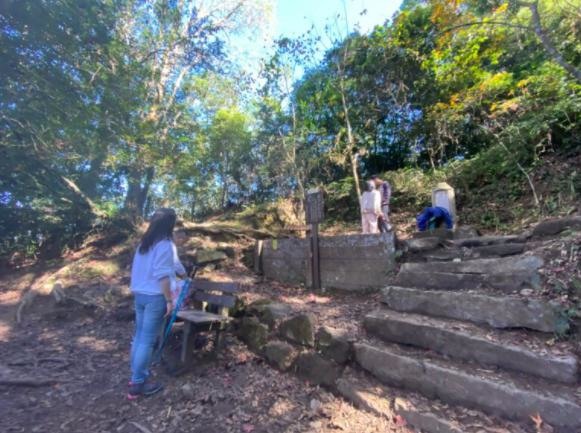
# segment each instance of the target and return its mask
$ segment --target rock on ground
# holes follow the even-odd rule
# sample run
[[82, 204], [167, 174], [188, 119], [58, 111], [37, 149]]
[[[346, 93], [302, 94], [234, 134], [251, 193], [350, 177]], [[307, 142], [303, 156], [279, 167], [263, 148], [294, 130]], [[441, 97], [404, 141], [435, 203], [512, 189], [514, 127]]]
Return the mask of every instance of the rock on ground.
[[470, 226], [459, 226], [454, 229], [454, 239], [461, 239], [476, 238], [480, 236], [478, 232], [474, 227]]
[[276, 323], [289, 316], [292, 312], [291, 307], [287, 304], [276, 302], [257, 302], [250, 305], [247, 310], [249, 314], [257, 316], [261, 322], [265, 323], [272, 329], [276, 324]]
[[217, 250], [198, 250], [196, 254], [196, 262], [199, 264], [203, 264], [222, 261], [227, 260], [228, 256], [225, 252]]
[[304, 352], [299, 355], [295, 363], [296, 370], [299, 376], [314, 384], [323, 385], [334, 389], [335, 384], [341, 373], [341, 367], [332, 361], [325, 359], [318, 354], [313, 352]]
[[258, 318], [252, 317], [244, 317], [241, 322], [239, 333], [240, 338], [254, 351], [260, 351], [267, 341], [269, 331], [267, 326], [259, 322]]
[[568, 229], [581, 230], [581, 216], [573, 216], [564, 218], [547, 220], [541, 222], [534, 228], [533, 233], [533, 237], [539, 237], [555, 235], [559, 233]]
[[298, 354], [294, 347], [288, 343], [280, 341], [269, 341], [263, 348], [264, 355], [268, 362], [280, 370], [284, 371], [291, 367]]
[[338, 329], [326, 326], [320, 328], [317, 334], [317, 349], [321, 352], [323, 356], [341, 364], [347, 363], [351, 357], [351, 344], [345, 333]]
[[314, 326], [315, 320], [313, 314], [300, 314], [281, 322], [279, 329], [279, 333], [282, 337], [290, 342], [309, 347], [313, 347], [315, 339], [314, 332]]

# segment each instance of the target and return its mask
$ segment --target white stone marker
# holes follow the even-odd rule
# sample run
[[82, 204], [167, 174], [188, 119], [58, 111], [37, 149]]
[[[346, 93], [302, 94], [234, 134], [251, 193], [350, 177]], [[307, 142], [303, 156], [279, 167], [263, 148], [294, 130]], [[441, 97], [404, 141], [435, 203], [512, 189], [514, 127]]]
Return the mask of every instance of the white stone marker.
[[432, 191], [432, 207], [441, 207], [447, 209], [451, 215], [453, 219], [454, 226], [456, 226], [456, 214], [455, 195], [455, 191], [450, 185], [445, 182], [440, 182]]

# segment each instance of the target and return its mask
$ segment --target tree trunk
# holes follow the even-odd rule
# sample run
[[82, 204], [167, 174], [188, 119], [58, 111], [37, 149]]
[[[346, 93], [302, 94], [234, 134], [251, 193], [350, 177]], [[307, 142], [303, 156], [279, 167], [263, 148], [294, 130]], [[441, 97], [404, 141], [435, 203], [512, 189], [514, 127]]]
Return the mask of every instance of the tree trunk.
[[125, 210], [133, 221], [144, 216], [144, 207], [155, 172], [154, 167], [149, 167], [145, 170], [135, 169], [131, 170], [128, 179], [128, 188], [124, 205]]
[[90, 162], [90, 167], [88, 171], [82, 175], [78, 182], [80, 186], [87, 196], [93, 200], [97, 198], [98, 193], [99, 177], [102, 172], [103, 165], [105, 161], [107, 154], [105, 149], [105, 152], [100, 153], [93, 158]]
[[340, 80], [340, 90], [345, 121], [347, 131], [348, 151], [349, 158], [356, 191], [358, 202], [360, 202], [361, 194], [361, 189], [359, 181], [358, 168], [358, 159], [356, 151], [356, 144], [353, 136], [352, 131], [349, 114], [349, 111], [345, 95], [345, 92], [343, 78], [341, 75]]
[[195, 216], [196, 206], [196, 197], [194, 193], [192, 193], [192, 196], [190, 206], [190, 216], [191, 220], [194, 220]]
[[221, 204], [221, 208], [224, 210], [226, 207], [227, 187], [228, 188], [227, 182], [224, 181], [223, 184], [222, 191]]
[[223, 163], [222, 168], [220, 175], [222, 180], [222, 187], [221, 208], [224, 210], [226, 207], [226, 202], [228, 190], [228, 174], [230, 171], [228, 153], [223, 151], [222, 155], [223, 159]]
[[145, 173], [145, 177], [143, 185], [140, 191], [138, 204], [142, 212], [142, 217], [146, 201], [148, 197], [149, 191], [154, 177], [155, 171], [154, 167], [148, 167]]
[[299, 199], [297, 209], [297, 213], [298, 217], [302, 220], [304, 217], [304, 201], [306, 198], [306, 193], [303, 182], [302, 178], [302, 174], [297, 163], [297, 126], [296, 109], [291, 97], [292, 128], [293, 130], [292, 151], [291, 158], [292, 160], [293, 174], [296, 180]]
[[538, 2], [536, 1], [532, 3], [522, 3], [522, 5], [526, 5], [531, 11], [532, 15], [532, 22], [535, 33], [552, 59], [567, 71], [581, 84], [581, 70], [578, 69], [573, 65], [567, 62], [551, 41], [542, 27], [540, 16], [538, 9]]

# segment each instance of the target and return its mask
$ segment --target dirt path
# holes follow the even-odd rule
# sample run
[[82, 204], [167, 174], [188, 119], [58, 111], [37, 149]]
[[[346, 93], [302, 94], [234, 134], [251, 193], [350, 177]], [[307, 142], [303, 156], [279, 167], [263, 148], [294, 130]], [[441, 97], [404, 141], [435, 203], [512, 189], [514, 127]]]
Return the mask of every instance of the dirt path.
[[[27, 377], [41, 380], [54, 379], [56, 384], [30, 387], [0, 385], [0, 432], [109, 432], [113, 433], [200, 432], [284, 433], [299, 432], [408, 432], [404, 426], [397, 426], [397, 420], [390, 420], [358, 410], [325, 390], [310, 385], [289, 374], [283, 374], [273, 369], [251, 353], [233, 337], [227, 337], [227, 346], [216, 361], [203, 352], [199, 355], [191, 372], [179, 377], [169, 377], [161, 367], [156, 372], [167, 387], [160, 395], [130, 403], [125, 397], [128, 375], [128, 354], [132, 329], [131, 313], [129, 304], [112, 310], [88, 310], [76, 307], [55, 310], [49, 307], [47, 299], [39, 299], [20, 325], [13, 322], [14, 312], [22, 290], [27, 286], [20, 277], [0, 280], [0, 374], [4, 377]], [[366, 309], [365, 301], [353, 308], [353, 301], [349, 296], [338, 300], [328, 297], [314, 297], [301, 290], [259, 282], [240, 268], [225, 272], [214, 272], [214, 278], [235, 279], [247, 285], [244, 296], [249, 300], [275, 295], [298, 309], [304, 309], [305, 304], [319, 313], [319, 320], [334, 319], [357, 331], [358, 315]]]
[[[14, 317], [16, 307], [24, 291], [47, 274], [44, 269], [30, 270], [0, 276], [0, 378], [31, 377], [40, 381], [54, 380], [55, 384], [32, 387], [0, 385], [0, 431], [31, 433], [57, 432], [124, 433], [190, 432], [219, 433], [237, 432], [246, 433], [340, 432], [353, 433], [391, 432], [408, 433], [412, 431], [394, 419], [388, 419], [358, 410], [327, 391], [304, 382], [292, 375], [278, 372], [251, 353], [234, 337], [228, 335], [226, 348], [216, 361], [201, 352], [191, 371], [179, 377], [170, 377], [161, 368], [156, 372], [167, 386], [162, 394], [136, 402], [128, 402], [125, 395], [128, 377], [128, 355], [133, 325], [133, 315], [127, 289], [128, 261], [114, 248], [100, 259], [92, 254], [82, 267], [73, 265], [81, 262], [76, 256], [69, 259], [66, 274], [62, 270], [66, 267], [53, 265], [52, 271], [60, 269], [75, 295], [104, 300], [102, 308], [91, 310], [74, 305], [55, 309], [50, 299], [39, 297], [27, 312], [23, 323], [15, 324]], [[234, 280], [243, 284], [242, 298], [248, 303], [265, 297], [287, 303], [296, 311], [310, 311], [318, 323], [345, 329], [351, 335], [364, 337], [361, 325], [363, 316], [378, 305], [379, 294], [348, 295], [337, 293], [314, 295], [303, 289], [260, 279], [252, 274], [238, 260], [229, 262], [226, 268], [200, 275], [217, 280]], [[557, 245], [558, 258], [547, 257], [547, 261], [560, 260], [555, 271], [546, 275], [549, 280], [562, 281], [561, 274], [569, 273], [569, 262], [562, 259], [561, 247]], [[196, 238], [197, 247], [215, 247], [217, 243], [205, 238]], [[240, 246], [237, 240], [236, 247], [249, 249], [250, 243]], [[94, 276], [99, 270], [101, 277]]]

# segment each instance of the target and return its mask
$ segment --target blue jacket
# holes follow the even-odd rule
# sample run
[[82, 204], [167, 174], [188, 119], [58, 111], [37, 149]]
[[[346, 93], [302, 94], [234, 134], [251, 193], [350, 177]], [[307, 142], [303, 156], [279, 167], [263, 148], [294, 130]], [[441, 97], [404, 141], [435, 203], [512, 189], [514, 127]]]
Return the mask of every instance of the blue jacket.
[[445, 208], [441, 207], [427, 207], [416, 218], [418, 230], [420, 231], [424, 231], [428, 228], [430, 220], [443, 220], [449, 230], [453, 228], [453, 221], [451, 216], [449, 212]]

